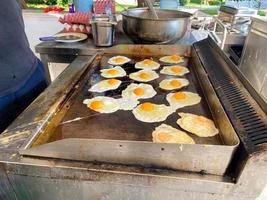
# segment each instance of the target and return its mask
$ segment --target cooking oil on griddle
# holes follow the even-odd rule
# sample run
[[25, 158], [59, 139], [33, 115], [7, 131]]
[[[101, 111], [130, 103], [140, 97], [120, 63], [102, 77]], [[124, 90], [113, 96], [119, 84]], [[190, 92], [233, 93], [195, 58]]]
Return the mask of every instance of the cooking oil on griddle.
[[[136, 82], [128, 77], [130, 73], [138, 71], [134, 66], [135, 63], [148, 58], [151, 58], [155, 61], [160, 63], [161, 65], [160, 69], [154, 70], [161, 76], [157, 79], [147, 83], [151, 84], [157, 92], [156, 96], [150, 99], [145, 99], [139, 100], [141, 103], [149, 101], [149, 102], [168, 105], [166, 98], [166, 95], [171, 92], [160, 89], [159, 84], [163, 79], [175, 77], [158, 73], [166, 64], [159, 62], [159, 57], [134, 57], [131, 55], [122, 55], [130, 58], [132, 62], [122, 65], [127, 73], [127, 77], [117, 78], [123, 82], [118, 89], [101, 93], [96, 93], [88, 92], [88, 89], [93, 85], [100, 81], [106, 79], [100, 76], [100, 70], [106, 68], [113, 67], [106, 63], [110, 57], [115, 56], [116, 55], [103, 55], [102, 59], [95, 59], [91, 67], [83, 81], [81, 86], [70, 99], [70, 107], [60, 124], [52, 135], [49, 141], [50, 142], [66, 138], [80, 138], [99, 139], [118, 140], [141, 141], [148, 141], [152, 142], [152, 133], [156, 127], [163, 123], [170, 125], [178, 129], [182, 130], [176, 123], [178, 116], [177, 112], [186, 112], [205, 116], [212, 119], [211, 113], [195, 73], [193, 65], [189, 58], [185, 58], [183, 63], [179, 64], [179, 65], [187, 67], [191, 72], [181, 77], [189, 80], [189, 85], [181, 89], [170, 91], [188, 91], [198, 93], [202, 98], [201, 102], [197, 105], [189, 106], [179, 109], [174, 113], [168, 117], [166, 121], [155, 123], [147, 123], [139, 121], [135, 118], [131, 111], [126, 111], [120, 110], [114, 113], [108, 114], [102, 114], [89, 109], [87, 106], [82, 103], [84, 99], [92, 98], [96, 96], [107, 96], [115, 98], [121, 98], [121, 92], [131, 83]], [[218, 136], [206, 138], [201, 138], [189, 133], [188, 134], [199, 144], [222, 144], [220, 137]]]

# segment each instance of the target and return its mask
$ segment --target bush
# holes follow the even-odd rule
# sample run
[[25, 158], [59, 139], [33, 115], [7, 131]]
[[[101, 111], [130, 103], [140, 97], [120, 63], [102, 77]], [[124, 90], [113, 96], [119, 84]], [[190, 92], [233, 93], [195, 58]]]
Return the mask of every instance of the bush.
[[258, 13], [258, 15], [262, 16], [266, 16], [266, 14], [264, 10], [259, 10]]
[[217, 0], [210, 0], [209, 3], [209, 5], [220, 5], [222, 2], [223, 1]]
[[191, 0], [190, 3], [201, 4], [202, 2], [202, 0]]
[[63, 6], [67, 5], [68, 1], [69, 0], [27, 0], [27, 3], [34, 4], [40, 4], [55, 5]]
[[180, 5], [183, 6], [184, 6], [189, 3], [190, 0], [180, 0]]
[[218, 10], [200, 10], [203, 12], [210, 15], [217, 15], [218, 14]]
[[57, 5], [62, 6], [64, 6], [68, 4], [68, 0], [57, 0]]
[[25, 2], [32, 4], [44, 4], [44, 0], [28, 0]]
[[44, 0], [44, 3], [47, 5], [56, 5], [57, 4], [57, 0]]

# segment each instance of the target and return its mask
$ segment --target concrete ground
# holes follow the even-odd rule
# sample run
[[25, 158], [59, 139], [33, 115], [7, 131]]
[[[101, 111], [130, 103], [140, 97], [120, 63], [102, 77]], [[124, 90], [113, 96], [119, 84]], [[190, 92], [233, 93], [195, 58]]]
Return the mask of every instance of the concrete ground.
[[[25, 10], [23, 12], [24, 23], [25, 25], [25, 29], [30, 45], [31, 49], [35, 52], [34, 46], [35, 47], [39, 42], [40, 44], [39, 37], [44, 36], [50, 36], [55, 34], [63, 29], [63, 25], [58, 22], [59, 15], [57, 14], [46, 14], [39, 11]], [[53, 80], [66, 68], [67, 64], [51, 63], [49, 65], [52, 80]], [[36, 56], [39, 57], [38, 53]]]
[[[25, 30], [31, 47], [34, 52], [34, 46], [38, 44], [40, 42], [38, 38], [42, 36], [49, 36], [54, 34], [62, 30], [63, 26], [57, 21], [59, 16], [54, 14], [46, 14], [34, 11], [26, 11], [23, 11], [23, 14], [25, 26]], [[51, 65], [50, 63], [50, 68], [52, 79], [55, 79], [67, 66], [67, 64], [58, 64], [52, 63]], [[258, 200], [267, 200], [267, 186], [266, 186], [264, 191], [263, 192], [257, 199]], [[130, 0], [128, 1], [132, 1], [134, 0]], [[39, 56], [38, 53], [37, 56]], [[124, 0], [122, 1], [125, 2]]]

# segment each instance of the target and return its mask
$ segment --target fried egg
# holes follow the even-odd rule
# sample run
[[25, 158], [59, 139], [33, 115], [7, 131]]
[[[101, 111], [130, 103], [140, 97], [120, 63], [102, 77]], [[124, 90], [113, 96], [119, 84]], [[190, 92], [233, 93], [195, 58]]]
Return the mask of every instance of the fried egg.
[[172, 79], [165, 79], [160, 82], [159, 85], [160, 88], [166, 90], [170, 90], [179, 89], [181, 88], [189, 85], [189, 81], [187, 79], [179, 78], [174, 78]]
[[162, 70], [159, 72], [162, 74], [171, 75], [178, 76], [182, 76], [188, 73], [189, 73], [189, 71], [186, 67], [175, 65], [173, 66], [164, 66]]
[[156, 79], [160, 77], [159, 76], [156, 72], [149, 70], [139, 70], [139, 71], [132, 73], [129, 75], [129, 78], [135, 80], [135, 81], [144, 82], [148, 82]]
[[98, 96], [91, 99], [86, 99], [82, 102], [87, 105], [88, 109], [89, 107], [90, 109], [100, 113], [112, 113], [118, 111], [120, 107], [118, 101], [116, 99], [109, 97], [102, 96]]
[[122, 65], [131, 61], [130, 59], [124, 56], [115, 56], [113, 57], [108, 60], [108, 64], [113, 65]]
[[174, 112], [174, 110], [170, 107], [163, 104], [156, 104], [148, 102], [146, 102], [139, 105], [132, 111], [136, 119], [143, 122], [153, 123], [154, 122], [160, 122], [166, 120], [168, 116]]
[[121, 82], [120, 80], [114, 79], [106, 79], [108, 80], [103, 80], [99, 82], [92, 86], [89, 90], [91, 92], [103, 92], [111, 90], [115, 90], [116, 89], [120, 86]]
[[140, 102], [136, 99], [132, 99], [120, 98], [119, 100], [118, 98], [118, 102], [120, 106], [121, 111], [122, 110], [127, 110], [125, 111], [129, 110], [133, 110]]
[[160, 66], [160, 64], [156, 62], [151, 59], [145, 59], [145, 60], [138, 62], [135, 64], [135, 68], [138, 69], [142, 69], [155, 70], [159, 68]]
[[126, 76], [126, 72], [125, 71], [122, 67], [118, 66], [108, 69], [104, 69], [100, 70], [101, 72], [101, 76], [107, 78], [111, 78], [122, 77]]
[[203, 116], [196, 115], [188, 113], [178, 113], [178, 114], [181, 118], [177, 120], [177, 124], [183, 129], [200, 137], [210, 137], [214, 136], [219, 133], [218, 129], [215, 126], [214, 122], [211, 120]]
[[156, 128], [152, 133], [153, 142], [158, 143], [169, 143], [186, 144], [195, 144], [195, 141], [186, 133], [170, 126], [165, 124], [161, 124], [160, 126], [156, 127]]
[[157, 94], [153, 87], [151, 85], [147, 84], [139, 83], [141, 84], [131, 83], [132, 84], [128, 85], [126, 89], [122, 91], [122, 97], [126, 99], [146, 99], [154, 97]]
[[165, 56], [160, 58], [160, 61], [167, 63], [173, 64], [177, 64], [183, 62], [183, 57], [180, 56], [176, 54], [176, 55]]
[[188, 106], [194, 105], [200, 103], [201, 99], [201, 98], [198, 94], [190, 92], [178, 92], [174, 93], [169, 93], [166, 97], [167, 100], [171, 107], [174, 107], [176, 109]]

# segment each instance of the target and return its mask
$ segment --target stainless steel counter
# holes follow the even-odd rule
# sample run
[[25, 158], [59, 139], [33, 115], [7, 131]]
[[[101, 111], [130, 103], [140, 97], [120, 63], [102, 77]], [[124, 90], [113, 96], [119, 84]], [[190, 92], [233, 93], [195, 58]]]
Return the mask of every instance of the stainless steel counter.
[[241, 60], [240, 69], [246, 78], [250, 83], [255, 90], [260, 94], [265, 102], [267, 102], [267, 59], [266, 55], [267, 49], [267, 17], [263, 18], [253, 18], [252, 21], [251, 28], [248, 35], [245, 43], [243, 52]]

